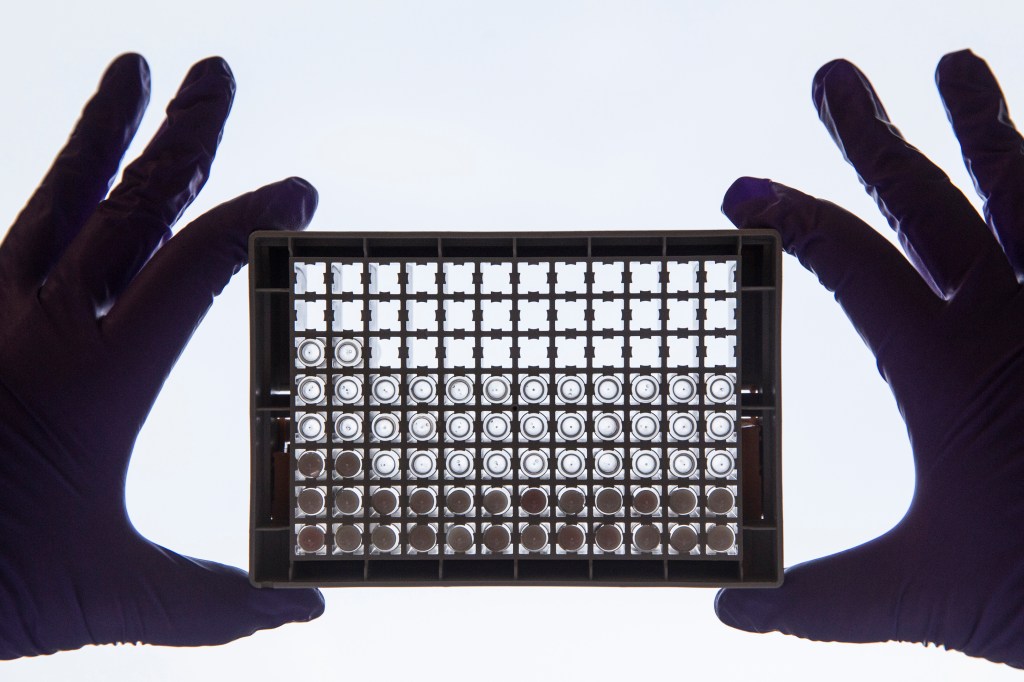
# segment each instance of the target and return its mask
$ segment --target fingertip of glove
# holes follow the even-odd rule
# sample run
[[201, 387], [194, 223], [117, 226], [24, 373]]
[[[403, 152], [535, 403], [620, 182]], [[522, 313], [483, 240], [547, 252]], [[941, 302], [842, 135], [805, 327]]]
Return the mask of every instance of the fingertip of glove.
[[836, 77], [848, 75], [857, 68], [848, 60], [840, 58], [830, 61], [821, 66], [816, 72], [812, 79], [812, 99], [816, 107], [820, 107], [825, 97], [825, 92], [826, 83], [830, 81], [835, 73]]
[[266, 621], [262, 627], [276, 627], [283, 624], [293, 622], [309, 622], [321, 616], [325, 610], [325, 601], [322, 594], [318, 589], [312, 588], [293, 589], [289, 588], [268, 588], [260, 589], [257, 593], [261, 601], [265, 603], [265, 613]]
[[760, 208], [779, 199], [774, 183], [768, 179], [749, 177], [740, 177], [732, 183], [724, 195], [721, 210], [737, 228], [749, 227], [748, 220]]
[[122, 53], [110, 63], [101, 78], [100, 89], [113, 86], [122, 89], [127, 88], [138, 91], [132, 94], [144, 96], [148, 99], [151, 83], [151, 75], [148, 63], [139, 53]]
[[296, 176], [292, 176], [282, 182], [289, 184], [297, 194], [301, 194], [307, 207], [311, 212], [315, 210], [318, 205], [319, 195], [315, 187], [309, 182], [303, 178]]
[[281, 184], [285, 186], [291, 197], [297, 204], [297, 212], [294, 216], [295, 225], [288, 229], [305, 229], [310, 222], [318, 206], [319, 198], [319, 193], [313, 185], [301, 177], [294, 176], [284, 180]]
[[192, 65], [184, 80], [184, 85], [186, 85], [197, 82], [206, 78], [217, 78], [234, 82], [234, 76], [232, 71], [226, 60], [222, 57], [214, 55], [203, 59]]
[[755, 624], [744, 605], [746, 590], [722, 589], [716, 595], [714, 606], [716, 615], [723, 624], [742, 631], [757, 633], [764, 631]]
[[986, 81], [993, 79], [990, 70], [985, 60], [976, 55], [972, 50], [967, 48], [945, 54], [938, 62], [935, 73], [935, 83], [940, 87], [947, 84], [982, 86], [987, 85]]
[[300, 177], [290, 177], [267, 185], [251, 193], [245, 197], [249, 212], [248, 223], [250, 232], [257, 230], [304, 230], [310, 222], [318, 206], [318, 192], [312, 184]]

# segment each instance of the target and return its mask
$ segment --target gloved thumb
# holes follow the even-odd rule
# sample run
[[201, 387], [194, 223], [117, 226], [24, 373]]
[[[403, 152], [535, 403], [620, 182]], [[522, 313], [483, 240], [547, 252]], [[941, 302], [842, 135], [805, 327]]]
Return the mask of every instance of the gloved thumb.
[[879, 642], [900, 639], [898, 613], [902, 590], [899, 554], [888, 534], [859, 547], [787, 569], [783, 586], [776, 589], [724, 589], [717, 594], [715, 605], [716, 614], [722, 622], [737, 629], [761, 633], [776, 631], [818, 641]]
[[136, 622], [143, 632], [129, 635], [131, 641], [177, 646], [190, 646], [222, 644], [251, 634], [258, 630], [278, 627], [286, 623], [310, 621], [324, 612], [324, 599], [317, 589], [269, 589], [252, 587], [244, 572], [234, 567], [183, 556], [145, 541], [143, 565], [140, 580], [144, 583], [146, 599], [135, 607], [141, 612]]

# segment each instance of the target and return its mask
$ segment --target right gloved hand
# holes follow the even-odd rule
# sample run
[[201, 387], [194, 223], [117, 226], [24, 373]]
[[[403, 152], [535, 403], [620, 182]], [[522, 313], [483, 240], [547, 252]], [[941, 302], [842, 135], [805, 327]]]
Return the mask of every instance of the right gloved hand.
[[909, 431], [916, 469], [916, 487], [909, 511], [892, 530], [864, 545], [790, 568], [780, 590], [722, 590], [715, 610], [727, 625], [754, 632], [778, 631], [816, 640], [858, 642], [903, 641], [929, 643], [1024, 668], [1024, 288], [1024, 142], [1010, 121], [1000, 89], [984, 61], [967, 51], [946, 55], [938, 66], [936, 81], [969, 170], [986, 205], [984, 220], [940, 169], [903, 139], [891, 122], [864, 74], [842, 59], [825, 65], [814, 78], [813, 99], [824, 124], [899, 237], [908, 258], [862, 221], [837, 206], [770, 181], [741, 178], [727, 192], [722, 209], [737, 227], [770, 227], [779, 231], [785, 249], [816, 275], [837, 300], [876, 357], [878, 369], [891, 388]]

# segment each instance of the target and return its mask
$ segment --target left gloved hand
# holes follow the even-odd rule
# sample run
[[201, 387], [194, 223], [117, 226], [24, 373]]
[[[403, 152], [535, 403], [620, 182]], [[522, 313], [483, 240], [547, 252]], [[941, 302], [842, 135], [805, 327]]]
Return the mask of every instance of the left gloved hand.
[[292, 621], [307, 621], [323, 613], [323, 599], [317, 590], [257, 590], [237, 568], [178, 555], [143, 538], [134, 529], [125, 510], [125, 477], [134, 442], [170, 370], [215, 297], [246, 262], [248, 233], [258, 229], [304, 229], [316, 208], [317, 196], [312, 186], [297, 177], [270, 185], [216, 207], [172, 236], [170, 229], [205, 184], [236, 87], [227, 63], [215, 57], [194, 65], [167, 111], [166, 120], [142, 155], [125, 169], [122, 182], [107, 196], [120, 161], [137, 129], [149, 97], [149, 70], [139, 55], [123, 55], [110, 66], [66, 146], [0, 245], [0, 659], [49, 653], [95, 644], [123, 642], [174, 645], [219, 644]]

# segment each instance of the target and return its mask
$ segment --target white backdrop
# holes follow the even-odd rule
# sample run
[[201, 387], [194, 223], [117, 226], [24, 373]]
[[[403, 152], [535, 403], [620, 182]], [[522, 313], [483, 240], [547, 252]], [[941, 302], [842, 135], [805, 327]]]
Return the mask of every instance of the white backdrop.
[[[6, 93], [1, 121], [0, 218], [8, 225], [42, 176], [109, 60], [129, 49], [146, 55], [153, 69], [153, 104], [130, 155], [140, 151], [190, 63], [213, 53], [226, 56], [238, 79], [238, 94], [211, 181], [187, 218], [256, 185], [297, 173], [318, 186], [322, 201], [312, 229], [516, 230], [728, 227], [719, 209], [723, 192], [738, 175], [765, 175], [840, 203], [887, 232], [886, 226], [820, 125], [810, 101], [810, 78], [822, 63], [842, 55], [865, 69], [904, 135], [947, 169], [959, 187], [971, 187], [933, 85], [933, 68], [943, 53], [969, 46], [991, 63], [1013, 103], [1024, 105], [1021, 30], [1024, 6], [1003, 2], [712, 3], [668, 2], [194, 2], [18, 3], [0, 23], [0, 84]], [[501, 588], [373, 589], [328, 590], [326, 615], [311, 624], [288, 626], [218, 648], [100, 647], [0, 665], [0, 680], [246, 678], [477, 680], [667, 678], [753, 674], [770, 679], [1001, 679], [1013, 673], [1007, 668], [911, 644], [842, 645], [739, 633], [720, 624], [713, 614], [714, 590]], [[912, 465], [904, 426], [869, 354], [829, 294], [789, 256], [784, 277], [784, 491], [787, 565], [845, 548], [883, 532], [901, 517], [912, 495]], [[129, 475], [127, 499], [133, 521], [148, 537], [179, 551], [244, 567], [247, 560], [248, 352], [246, 275], [243, 271], [221, 296], [182, 357], [141, 434]], [[408, 612], [428, 609], [437, 627], [419, 632], [406, 623]], [[420, 667], [405, 653], [428, 646], [436, 663]], [[612, 630], [597, 627], [609, 613], [624, 621]]]

